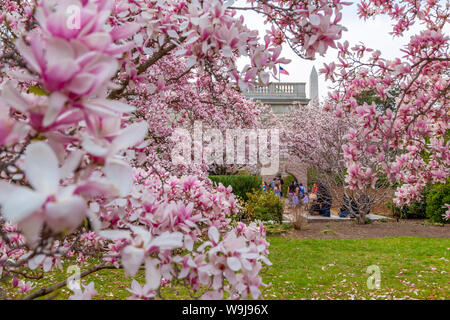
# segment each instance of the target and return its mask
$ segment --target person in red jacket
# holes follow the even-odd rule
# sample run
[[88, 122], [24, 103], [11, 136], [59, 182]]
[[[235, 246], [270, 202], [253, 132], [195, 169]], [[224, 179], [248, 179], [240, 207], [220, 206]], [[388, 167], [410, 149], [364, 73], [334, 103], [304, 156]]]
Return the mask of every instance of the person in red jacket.
[[316, 184], [314, 184], [312, 192], [313, 194], [316, 193], [319, 188]]

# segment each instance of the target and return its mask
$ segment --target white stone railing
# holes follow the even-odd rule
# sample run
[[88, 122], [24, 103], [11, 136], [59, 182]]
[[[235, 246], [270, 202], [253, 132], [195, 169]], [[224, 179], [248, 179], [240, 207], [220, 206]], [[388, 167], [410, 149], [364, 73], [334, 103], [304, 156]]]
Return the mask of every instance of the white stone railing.
[[248, 96], [286, 96], [299, 97], [306, 98], [305, 87], [305, 83], [295, 82], [282, 82], [278, 83], [274, 82], [266, 86], [256, 86], [254, 90], [248, 90], [245, 95]]

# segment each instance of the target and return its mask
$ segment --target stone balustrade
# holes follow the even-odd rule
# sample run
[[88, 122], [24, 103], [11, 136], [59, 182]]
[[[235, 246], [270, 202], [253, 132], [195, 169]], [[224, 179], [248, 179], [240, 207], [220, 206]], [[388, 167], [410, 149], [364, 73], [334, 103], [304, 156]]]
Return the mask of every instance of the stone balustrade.
[[249, 90], [244, 94], [249, 97], [256, 98], [262, 97], [267, 98], [271, 96], [279, 98], [282, 97], [291, 97], [289, 98], [296, 97], [302, 99], [306, 98], [305, 87], [305, 83], [297, 82], [273, 82], [266, 86], [256, 86], [254, 90]]
[[307, 105], [309, 101], [306, 97], [305, 89], [306, 83], [298, 82], [273, 82], [266, 86], [257, 86], [252, 90], [247, 90], [244, 94], [247, 98], [261, 102], [272, 107], [272, 110], [276, 113], [283, 113], [288, 112], [290, 107], [295, 103], [299, 103], [302, 105]]

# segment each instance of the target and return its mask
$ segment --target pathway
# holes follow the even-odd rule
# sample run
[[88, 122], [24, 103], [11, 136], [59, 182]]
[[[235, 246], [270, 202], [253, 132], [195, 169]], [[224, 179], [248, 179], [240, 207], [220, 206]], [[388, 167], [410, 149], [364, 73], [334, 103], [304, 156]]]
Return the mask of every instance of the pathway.
[[[348, 218], [350, 217], [343, 218], [339, 217], [338, 213], [333, 211], [332, 209], [330, 217], [324, 217], [320, 215], [311, 215], [307, 212], [303, 211], [301, 215], [306, 218], [308, 222], [320, 222], [341, 221], [349, 221], [356, 220], [353, 218]], [[294, 220], [294, 216], [292, 213], [292, 209], [287, 207], [286, 206], [285, 211], [285, 212], [283, 216], [283, 221], [286, 222], [290, 222]], [[367, 215], [367, 219], [368, 218], [375, 221], [385, 219], [391, 219], [391, 218], [384, 216], [372, 213], [371, 213]]]

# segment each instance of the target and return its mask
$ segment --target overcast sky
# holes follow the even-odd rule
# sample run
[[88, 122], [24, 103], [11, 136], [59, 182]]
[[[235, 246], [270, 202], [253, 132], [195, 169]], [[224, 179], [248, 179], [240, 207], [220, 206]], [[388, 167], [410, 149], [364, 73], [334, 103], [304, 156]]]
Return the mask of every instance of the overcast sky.
[[[400, 51], [401, 47], [409, 42], [410, 36], [416, 33], [422, 28], [416, 26], [401, 38], [393, 38], [390, 34], [392, 22], [385, 16], [380, 16], [375, 19], [365, 21], [358, 18], [356, 0], [352, 5], [344, 7], [341, 24], [347, 28], [347, 32], [343, 32], [342, 41], [348, 40], [351, 48], [355, 44], [362, 42], [368, 47], [380, 50], [383, 57], [392, 58], [404, 55]], [[304, 60], [299, 57], [292, 51], [288, 45], [283, 45], [282, 56], [292, 60], [290, 64], [283, 66], [289, 73], [289, 75], [281, 75], [281, 81], [292, 82], [307, 82], [306, 92], [308, 97], [309, 91], [309, 76], [313, 66], [319, 71], [323, 66], [324, 62], [329, 63], [337, 60], [337, 50], [330, 48], [324, 57], [317, 55], [315, 60]], [[243, 12], [246, 23], [250, 28], [259, 30], [261, 36], [263, 36], [266, 30], [270, 29], [270, 25], [264, 25], [264, 19], [254, 12]], [[319, 74], [319, 96], [322, 100], [327, 94], [329, 82], [325, 82], [324, 76]], [[236, 1], [235, 6], [245, 6], [245, 2], [240, 1]], [[246, 63], [245, 60], [240, 60], [238, 66], [242, 68]], [[445, 29], [448, 33], [449, 28]]]

